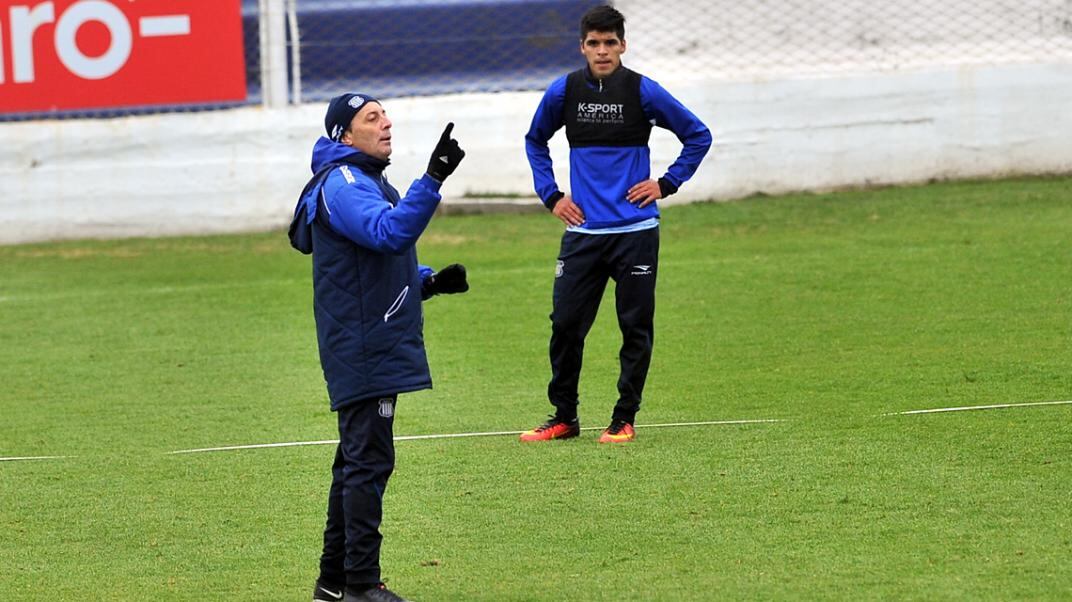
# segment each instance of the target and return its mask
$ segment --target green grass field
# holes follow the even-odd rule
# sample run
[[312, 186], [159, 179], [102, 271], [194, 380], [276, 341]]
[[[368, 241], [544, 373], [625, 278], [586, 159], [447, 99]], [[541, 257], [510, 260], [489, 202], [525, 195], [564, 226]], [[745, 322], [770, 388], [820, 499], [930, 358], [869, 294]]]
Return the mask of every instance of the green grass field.
[[[638, 442], [615, 448], [596, 444], [597, 430], [566, 442], [523, 445], [513, 436], [399, 441], [397, 469], [387, 493], [382, 565], [390, 587], [417, 600], [1067, 600], [1072, 598], [1072, 404], [914, 415], [887, 415], [916, 409], [1072, 400], [1072, 178], [1044, 178], [756, 199], [664, 209], [655, 355], [638, 425], [751, 419], [780, 422], [638, 429]], [[328, 440], [336, 437], [315, 349], [308, 258], [293, 252], [280, 232], [245, 236], [85, 242], [0, 247], [0, 457], [60, 456], [64, 458], [0, 462], [0, 600], [308, 600], [316, 570], [333, 446], [322, 445], [174, 455], [170, 451], [230, 445]], [[460, 260], [470, 268], [471, 292], [427, 302], [425, 332], [436, 389], [401, 397], [396, 435], [523, 430], [544, 419], [551, 286], [560, 228], [548, 215], [437, 217], [418, 247], [422, 262], [436, 267]], [[618, 333], [609, 295], [588, 342], [582, 386], [581, 425], [604, 427], [615, 398]]]

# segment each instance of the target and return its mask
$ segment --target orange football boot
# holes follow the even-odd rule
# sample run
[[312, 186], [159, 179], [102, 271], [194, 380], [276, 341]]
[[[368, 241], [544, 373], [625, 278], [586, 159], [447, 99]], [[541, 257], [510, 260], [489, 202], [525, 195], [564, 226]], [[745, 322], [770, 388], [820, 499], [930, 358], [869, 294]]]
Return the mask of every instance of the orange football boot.
[[546, 423], [526, 432], [520, 435], [520, 441], [544, 441], [556, 439], [565, 439], [578, 436], [580, 432], [579, 420], [575, 418], [571, 421], [564, 421], [556, 417], [552, 416]]
[[636, 436], [634, 428], [632, 424], [618, 419], [614, 419], [606, 430], [605, 429], [599, 439], [599, 443], [621, 443], [634, 441]]

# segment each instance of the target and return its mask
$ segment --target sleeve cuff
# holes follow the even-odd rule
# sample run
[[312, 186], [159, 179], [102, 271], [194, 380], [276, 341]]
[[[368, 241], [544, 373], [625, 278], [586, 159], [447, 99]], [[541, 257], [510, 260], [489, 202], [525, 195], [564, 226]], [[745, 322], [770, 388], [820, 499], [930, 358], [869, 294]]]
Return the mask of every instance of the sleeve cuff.
[[439, 191], [441, 187], [443, 182], [437, 179], [429, 173], [426, 172], [422, 177], [422, 181], [423, 179], [431, 189], [437, 192]]
[[548, 210], [552, 210], [559, 200], [561, 200], [565, 195], [562, 191], [557, 191], [551, 195], [544, 203]]
[[677, 192], [679, 187], [671, 183], [666, 177], [662, 177], [658, 179], [658, 183], [660, 190], [662, 198], [665, 198]]

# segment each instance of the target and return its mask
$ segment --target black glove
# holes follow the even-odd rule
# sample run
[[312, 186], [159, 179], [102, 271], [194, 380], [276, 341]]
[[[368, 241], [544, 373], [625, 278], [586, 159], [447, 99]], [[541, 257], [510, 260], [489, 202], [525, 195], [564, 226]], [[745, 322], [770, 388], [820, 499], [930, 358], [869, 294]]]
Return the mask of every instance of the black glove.
[[449, 137], [455, 124], [450, 121], [443, 132], [440, 139], [433, 152], [428, 165], [427, 173], [441, 183], [453, 173], [465, 155], [465, 151], [460, 148], [457, 141]]
[[451, 264], [427, 278], [422, 287], [422, 298], [428, 298], [437, 294], [448, 294], [463, 293], [469, 290], [469, 285], [467, 281], [465, 267], [460, 264]]

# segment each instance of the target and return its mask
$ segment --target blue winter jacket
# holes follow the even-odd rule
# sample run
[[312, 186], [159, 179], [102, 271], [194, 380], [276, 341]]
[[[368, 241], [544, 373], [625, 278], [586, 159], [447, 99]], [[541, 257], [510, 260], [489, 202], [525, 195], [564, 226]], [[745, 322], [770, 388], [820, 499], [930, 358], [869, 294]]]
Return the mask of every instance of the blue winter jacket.
[[[586, 219], [580, 228], [588, 230], [622, 227], [657, 218], [659, 213], [655, 202], [641, 209], [626, 200], [627, 189], [640, 182], [651, 178], [650, 155], [647, 139], [652, 126], [668, 129], [684, 144], [681, 153], [662, 177], [672, 193], [693, 175], [711, 146], [712, 138], [708, 127], [656, 82], [645, 76], [621, 67], [602, 80], [594, 78], [587, 68], [555, 80], [546, 91], [537, 109], [525, 138], [526, 150], [538, 196], [549, 208], [563, 195], [555, 178], [548, 142], [557, 130], [565, 126], [570, 143], [570, 192], [572, 199], [582, 210]], [[587, 89], [572, 93], [582, 102], [574, 102], [567, 106], [567, 82], [572, 77]]]
[[312, 252], [315, 321], [321, 362], [333, 411], [359, 400], [430, 388], [432, 384], [423, 342], [422, 283], [433, 271], [417, 263], [415, 244], [438, 206], [440, 183], [427, 175], [413, 182], [403, 199], [382, 174], [388, 162], [378, 160], [321, 136], [311, 154], [314, 175], [299, 198], [291, 231], [292, 244], [302, 252]]

